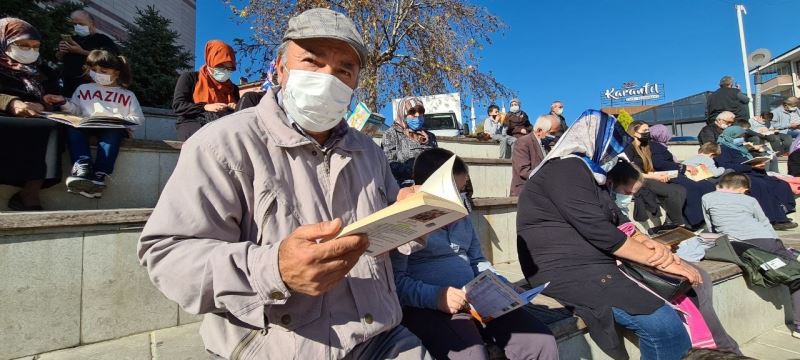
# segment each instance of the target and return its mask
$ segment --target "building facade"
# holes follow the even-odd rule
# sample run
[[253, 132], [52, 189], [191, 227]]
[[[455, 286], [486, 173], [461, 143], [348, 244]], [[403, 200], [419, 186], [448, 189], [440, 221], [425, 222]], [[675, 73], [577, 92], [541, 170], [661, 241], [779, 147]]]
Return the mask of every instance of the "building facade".
[[755, 89], [754, 104], [756, 113], [768, 111], [775, 107], [779, 106], [786, 97], [793, 96], [800, 97], [800, 46], [796, 47], [775, 57], [765, 64], [757, 67], [749, 73], [754, 76]]

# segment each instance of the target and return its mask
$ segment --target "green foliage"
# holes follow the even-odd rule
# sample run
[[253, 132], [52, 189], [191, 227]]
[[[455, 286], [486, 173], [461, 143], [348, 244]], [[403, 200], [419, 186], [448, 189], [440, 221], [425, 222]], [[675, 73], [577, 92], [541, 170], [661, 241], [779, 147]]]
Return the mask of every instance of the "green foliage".
[[192, 55], [177, 43], [180, 34], [170, 28], [171, 20], [163, 16], [152, 6], [148, 6], [144, 9], [137, 8], [137, 17], [131, 26], [125, 26], [128, 33], [128, 39], [122, 43], [122, 52], [128, 59], [131, 67], [133, 80], [131, 88], [142, 106], [166, 107], [170, 106], [175, 85], [179, 75], [178, 70], [191, 69]]
[[55, 56], [61, 34], [73, 34], [73, 28], [69, 21], [69, 15], [74, 11], [83, 8], [83, 5], [79, 3], [41, 0], [37, 1], [27, 0], [2, 0], [0, 3], [0, 17], [15, 17], [27, 21], [37, 29], [42, 35], [42, 44], [40, 50], [40, 56], [46, 64], [52, 68], [55, 68], [58, 61]]
[[632, 116], [626, 111], [623, 109], [616, 118], [617, 120], [626, 132], [629, 126], [634, 120]]

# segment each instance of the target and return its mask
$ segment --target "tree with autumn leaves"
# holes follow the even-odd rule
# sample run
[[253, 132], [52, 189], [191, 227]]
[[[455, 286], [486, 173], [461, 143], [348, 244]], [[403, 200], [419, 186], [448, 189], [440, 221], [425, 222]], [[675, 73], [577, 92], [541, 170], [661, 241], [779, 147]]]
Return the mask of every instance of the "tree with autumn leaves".
[[237, 54], [248, 76], [264, 74], [267, 65], [274, 57], [289, 18], [310, 8], [323, 7], [344, 13], [352, 19], [360, 32], [368, 49], [368, 56], [361, 74], [358, 96], [371, 110], [396, 98], [409, 95], [425, 95], [452, 92], [460, 92], [475, 98], [490, 100], [511, 96], [511, 91], [494, 77], [490, 71], [480, 71], [480, 51], [492, 42], [491, 36], [505, 28], [503, 21], [483, 7], [459, 0], [299, 0], [291, 3], [280, 0], [253, 0], [239, 1], [225, 0], [239, 21], [250, 24], [252, 31], [251, 39], [236, 39]]

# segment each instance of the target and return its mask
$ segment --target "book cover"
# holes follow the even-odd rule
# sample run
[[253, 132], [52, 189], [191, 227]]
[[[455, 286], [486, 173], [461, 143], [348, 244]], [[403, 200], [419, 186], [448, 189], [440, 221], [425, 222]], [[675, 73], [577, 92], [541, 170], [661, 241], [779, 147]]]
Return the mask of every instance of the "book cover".
[[529, 303], [547, 287], [549, 283], [543, 284], [532, 289], [519, 294], [508, 284], [490, 270], [485, 270], [463, 287], [468, 301], [470, 305], [470, 312], [472, 316], [483, 323], [486, 323], [518, 308]]
[[748, 165], [753, 166], [768, 162], [773, 159], [772, 158], [771, 156], [758, 156], [746, 161], [741, 163], [743, 165]]
[[396, 248], [415, 239], [419, 238], [460, 219], [469, 214], [456, 187], [452, 172], [455, 155], [434, 172], [424, 184], [420, 186], [419, 191], [408, 198], [393, 204], [345, 227], [337, 237], [358, 234], [365, 234], [369, 237], [370, 245], [366, 252], [367, 255], [376, 256]]
[[663, 233], [653, 236], [652, 239], [661, 243], [668, 246], [676, 246], [681, 242], [688, 239], [692, 238], [696, 236], [696, 234], [682, 227], [677, 227]]

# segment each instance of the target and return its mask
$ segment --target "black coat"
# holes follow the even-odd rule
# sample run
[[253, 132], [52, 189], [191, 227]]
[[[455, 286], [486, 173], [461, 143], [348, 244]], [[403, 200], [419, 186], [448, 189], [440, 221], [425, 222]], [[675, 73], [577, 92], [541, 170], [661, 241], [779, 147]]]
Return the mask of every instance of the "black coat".
[[[198, 72], [194, 72], [184, 72], [179, 78], [176, 84], [173, 97], [172, 108], [177, 116], [177, 123], [192, 122], [198, 122], [204, 124], [215, 120], [234, 111], [210, 112], [204, 110], [205, 103], [195, 103], [193, 99], [194, 88], [198, 80]], [[236, 103], [239, 101], [239, 90], [237, 86], [233, 84], [233, 95]]]
[[577, 157], [549, 161], [526, 184], [519, 198], [517, 225], [517, 242], [520, 264], [527, 280], [534, 286], [551, 281], [544, 293], [575, 309], [576, 313], [587, 323], [591, 337], [605, 352], [615, 358], [625, 358], [626, 354], [619, 335], [616, 331], [611, 307], [617, 307], [631, 314], [649, 314], [663, 306], [663, 302], [621, 274], [616, 265], [613, 253], [624, 244], [627, 236], [617, 229], [618, 225], [629, 220], [620, 212], [607, 189], [597, 184], [587, 166]]
[[713, 124], [718, 114], [724, 111], [734, 112], [736, 120], [749, 120], [749, 115], [748, 104], [749, 100], [746, 96], [742, 94], [740, 90], [735, 88], [720, 88], [708, 96], [706, 106], [706, 116], [707, 124]]
[[716, 143], [718, 138], [724, 130], [720, 128], [715, 124], [705, 125], [701, 130], [698, 135], [698, 140], [701, 145], [708, 143]]

